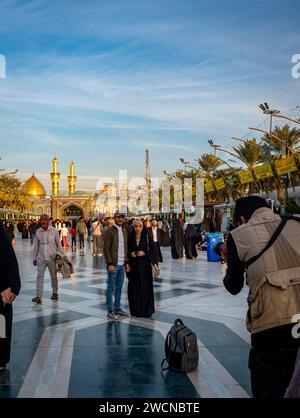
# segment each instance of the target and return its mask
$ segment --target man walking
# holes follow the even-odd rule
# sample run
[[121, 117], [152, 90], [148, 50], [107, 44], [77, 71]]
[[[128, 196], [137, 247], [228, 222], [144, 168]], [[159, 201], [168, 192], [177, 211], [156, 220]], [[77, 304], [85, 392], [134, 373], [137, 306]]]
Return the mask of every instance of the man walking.
[[92, 228], [93, 248], [93, 256], [99, 255], [100, 257], [102, 254], [102, 248], [103, 244], [102, 237], [103, 228], [100, 219], [96, 219], [92, 224]]
[[[129, 268], [127, 254], [128, 253], [127, 246], [127, 233], [124, 227], [125, 214], [117, 212], [114, 217], [115, 223], [112, 227], [106, 230], [104, 238], [104, 254], [107, 265], [108, 272], [106, 300], [108, 313], [107, 317], [111, 319], [118, 319], [118, 315], [123, 316], [128, 316], [128, 314], [121, 309], [121, 296], [124, 279], [124, 271], [129, 272]], [[113, 304], [113, 293], [115, 299]]]
[[237, 199], [235, 209], [235, 215], [240, 226], [230, 232], [227, 242], [227, 262], [228, 266], [224, 282], [226, 289], [232, 294], [237, 294], [242, 290], [244, 283], [244, 273], [247, 272], [247, 284], [250, 290], [248, 300], [249, 308], [247, 318], [247, 327], [251, 334], [251, 348], [249, 358], [252, 391], [254, 398], [282, 398], [292, 378], [300, 339], [293, 337], [292, 331], [295, 319], [300, 312], [300, 221], [300, 217], [281, 220], [280, 216], [273, 213], [265, 200], [258, 196], [250, 196]]
[[82, 217], [81, 217], [78, 222], [76, 228], [76, 232], [78, 233], [79, 237], [79, 239], [80, 249], [84, 248], [84, 240], [88, 233], [84, 218]]
[[34, 220], [33, 220], [29, 227], [30, 237], [31, 245], [33, 245], [37, 229], [41, 226]]
[[59, 236], [57, 229], [49, 225], [49, 216], [44, 214], [40, 219], [41, 227], [36, 232], [33, 250], [33, 263], [37, 268], [37, 273], [36, 296], [31, 300], [38, 304], [42, 303], [45, 271], [47, 267], [51, 275], [52, 292], [51, 300], [58, 300], [58, 282], [56, 268], [56, 263], [53, 257], [58, 253], [63, 255], [63, 252]]
[[158, 261], [158, 262], [162, 263], [163, 261], [162, 253], [161, 252], [162, 232], [162, 231], [159, 227], [158, 229], [158, 224], [157, 220], [153, 219], [151, 223], [152, 225], [151, 229], [152, 233], [153, 240], [155, 245], [156, 253], [156, 257]]

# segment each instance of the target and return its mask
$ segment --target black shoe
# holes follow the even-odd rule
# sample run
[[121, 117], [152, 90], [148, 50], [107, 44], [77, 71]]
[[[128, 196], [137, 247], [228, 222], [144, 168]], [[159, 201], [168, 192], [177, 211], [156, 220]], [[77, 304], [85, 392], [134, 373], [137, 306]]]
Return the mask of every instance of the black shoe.
[[58, 294], [57, 293], [53, 293], [51, 297], [51, 300], [58, 300]]
[[117, 320], [118, 318], [118, 316], [113, 312], [108, 312], [107, 314], [107, 318]]
[[127, 314], [129, 313], [127, 313], [121, 309], [117, 309], [119, 310], [115, 310], [114, 313], [116, 315], [118, 315], [126, 317], [130, 316]]
[[39, 297], [34, 297], [32, 300], [32, 302], [34, 302], [38, 304], [41, 304], [42, 303], [42, 299]]

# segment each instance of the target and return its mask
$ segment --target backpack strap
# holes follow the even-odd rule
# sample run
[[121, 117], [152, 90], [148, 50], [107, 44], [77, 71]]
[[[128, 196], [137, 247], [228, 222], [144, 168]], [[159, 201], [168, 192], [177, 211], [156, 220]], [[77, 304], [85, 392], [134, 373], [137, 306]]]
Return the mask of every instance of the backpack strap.
[[[169, 331], [165, 340], [165, 354], [167, 357], [167, 352], [169, 348], [169, 343], [170, 333]], [[169, 366], [165, 367], [163, 367], [164, 364], [167, 360], [167, 358], [164, 358], [161, 363], [161, 367], [162, 371], [165, 371], [169, 369]]]
[[167, 361], [165, 357], [161, 363], [161, 371], [164, 371], [169, 370], [169, 366], [165, 367], [163, 367], [164, 363]]
[[246, 261], [245, 261], [244, 265], [246, 269], [260, 258], [274, 243], [289, 220], [294, 220], [298, 222], [300, 222], [300, 218], [290, 215], [291, 216], [287, 216], [283, 217], [279, 225], [270, 239], [267, 245], [266, 246], [260, 253]]

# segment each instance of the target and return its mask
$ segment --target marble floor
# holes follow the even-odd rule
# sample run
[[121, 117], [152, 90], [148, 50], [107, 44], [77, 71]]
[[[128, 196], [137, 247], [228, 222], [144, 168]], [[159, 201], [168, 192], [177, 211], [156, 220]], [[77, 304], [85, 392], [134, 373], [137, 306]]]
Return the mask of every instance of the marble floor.
[[[161, 277], [155, 281], [156, 311], [152, 319], [126, 318], [115, 321], [107, 320], [105, 303], [106, 273], [103, 257], [92, 257], [90, 243], [88, 243], [84, 254], [67, 252], [75, 267], [76, 274], [68, 280], [59, 276], [59, 301], [51, 301], [50, 278], [47, 271], [45, 279], [45, 292], [42, 305], [35, 305], [30, 301], [35, 294], [36, 269], [32, 264], [30, 241], [19, 239], [15, 247], [21, 272], [22, 291], [14, 303], [14, 318], [12, 352], [9, 368], [0, 378], [0, 397], [43, 397], [99, 397], [128, 398], [132, 397], [201, 398], [246, 398], [251, 396], [248, 366], [249, 336], [245, 328], [246, 302], [247, 289], [236, 296], [229, 295], [223, 287], [222, 280], [226, 267], [218, 263], [207, 263], [205, 251], [195, 260], [171, 260], [170, 249], [163, 249], [164, 262], [161, 266]], [[164, 339], [176, 317], [180, 319], [197, 334], [200, 358], [198, 370], [186, 375], [169, 371], [161, 373], [160, 365], [164, 355]], [[124, 310], [128, 310], [127, 299], [127, 284], [125, 279], [122, 298]]]

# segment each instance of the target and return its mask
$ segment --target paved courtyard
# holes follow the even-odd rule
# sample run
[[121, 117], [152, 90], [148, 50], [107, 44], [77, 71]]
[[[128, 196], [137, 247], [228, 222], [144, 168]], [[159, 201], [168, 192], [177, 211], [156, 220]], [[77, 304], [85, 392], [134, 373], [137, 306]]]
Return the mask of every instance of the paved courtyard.
[[[127, 318], [116, 321], [107, 321], [105, 304], [106, 272], [103, 257], [92, 257], [89, 242], [84, 255], [68, 253], [74, 264], [77, 273], [70, 279], [59, 278], [60, 296], [59, 301], [51, 301], [50, 278], [47, 271], [45, 282], [45, 292], [42, 305], [35, 305], [30, 301], [35, 294], [36, 269], [32, 264], [30, 241], [18, 239], [16, 250], [19, 263], [22, 283], [21, 293], [14, 304], [14, 318], [12, 354], [9, 370], [0, 379], [0, 397], [145, 397], [188, 398], [210, 397], [243, 398], [251, 396], [248, 366], [249, 336], [244, 323], [246, 312], [246, 289], [237, 296], [230, 296], [223, 287], [222, 280], [226, 267], [218, 263], [207, 263], [205, 253], [201, 253], [197, 260], [171, 260], [170, 249], [163, 249], [164, 262], [161, 266], [161, 277], [155, 281], [156, 312], [151, 319]], [[160, 365], [164, 355], [164, 339], [172, 323], [178, 317], [197, 334], [200, 356], [198, 369], [187, 375], [167, 371], [161, 374]], [[122, 299], [124, 309], [128, 310], [127, 301], [127, 284], [125, 280]]]

